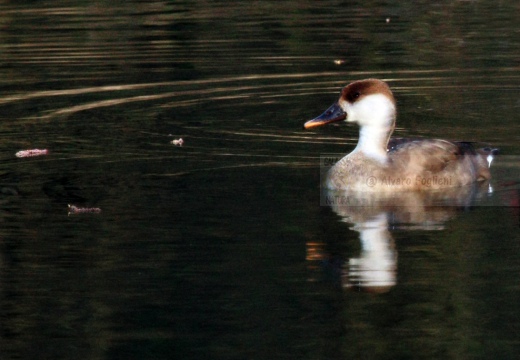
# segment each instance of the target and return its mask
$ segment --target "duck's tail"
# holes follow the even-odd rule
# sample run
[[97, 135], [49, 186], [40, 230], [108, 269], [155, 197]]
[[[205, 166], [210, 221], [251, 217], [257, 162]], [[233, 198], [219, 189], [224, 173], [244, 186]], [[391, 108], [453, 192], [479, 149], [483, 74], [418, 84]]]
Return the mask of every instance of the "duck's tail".
[[477, 150], [478, 154], [483, 157], [484, 157], [487, 162], [488, 166], [489, 169], [491, 165], [491, 164], [495, 157], [499, 152], [500, 150], [497, 148], [485, 147]]
[[456, 142], [459, 148], [460, 155], [469, 156], [470, 158], [477, 176], [477, 180], [486, 180], [491, 178], [491, 174], [489, 170], [492, 162], [497, 154], [499, 153], [499, 149], [488, 146], [480, 147], [477, 148], [478, 143], [470, 142]]
[[499, 152], [499, 148], [493, 148], [489, 146], [479, 148], [475, 148], [478, 143], [470, 142], [455, 142], [459, 146], [460, 154], [463, 155], [469, 155], [476, 156], [480, 158], [479, 160], [483, 160], [487, 164], [487, 168], [490, 168], [491, 164], [495, 157]]

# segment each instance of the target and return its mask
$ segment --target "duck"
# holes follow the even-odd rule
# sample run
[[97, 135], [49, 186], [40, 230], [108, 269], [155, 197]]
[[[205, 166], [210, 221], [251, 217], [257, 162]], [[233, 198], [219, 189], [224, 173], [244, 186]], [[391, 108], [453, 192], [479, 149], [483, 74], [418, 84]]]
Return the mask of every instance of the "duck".
[[499, 150], [489, 147], [477, 148], [473, 142], [451, 141], [441, 139], [391, 138], [396, 122], [396, 101], [388, 83], [378, 79], [365, 79], [351, 83], [342, 89], [338, 100], [319, 116], [304, 123], [304, 128], [309, 129], [340, 121], [357, 124], [359, 128], [359, 139], [357, 145], [353, 151], [336, 162], [328, 171], [324, 180], [325, 188], [333, 190], [380, 192], [437, 190], [467, 185], [476, 182], [486, 181], [491, 178], [490, 167], [494, 156]]

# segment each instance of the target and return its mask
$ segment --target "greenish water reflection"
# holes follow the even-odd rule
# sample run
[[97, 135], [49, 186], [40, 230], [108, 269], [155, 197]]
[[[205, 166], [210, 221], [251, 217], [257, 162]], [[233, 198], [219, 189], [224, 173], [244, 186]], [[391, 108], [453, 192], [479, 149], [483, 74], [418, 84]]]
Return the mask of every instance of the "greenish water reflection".
[[[264, 1], [259, 3], [169, 2], [45, 1], [0, 5], [0, 129], [3, 135], [0, 174], [0, 344], [1, 358], [220, 359], [251, 358], [513, 358], [520, 348], [516, 334], [519, 322], [517, 274], [520, 270], [518, 192], [518, 63], [519, 43], [515, 2], [443, 2], [435, 4], [325, 1], [306, 3]], [[349, 259], [361, 258], [360, 232], [332, 208], [320, 205], [320, 154], [350, 152], [357, 138], [357, 129], [343, 125], [309, 133], [301, 125], [335, 100], [340, 88], [351, 80], [374, 76], [388, 81], [397, 96], [399, 115], [396, 136], [423, 136], [488, 142], [503, 150], [494, 167], [493, 192], [452, 208], [448, 216], [436, 218], [435, 228], [389, 218], [388, 229], [396, 256], [395, 283], [384, 292], [365, 292], [360, 286], [343, 286]], [[49, 156], [19, 159], [13, 156], [18, 150], [47, 147]], [[101, 214], [67, 215], [67, 204], [102, 208]], [[172, 146], [171, 140], [183, 137], [183, 147]]]

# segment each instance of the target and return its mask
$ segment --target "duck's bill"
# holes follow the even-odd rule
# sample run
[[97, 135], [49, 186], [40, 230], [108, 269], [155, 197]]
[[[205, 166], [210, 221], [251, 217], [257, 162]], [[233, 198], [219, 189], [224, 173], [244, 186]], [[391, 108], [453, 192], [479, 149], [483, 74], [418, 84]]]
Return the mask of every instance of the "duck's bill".
[[326, 111], [319, 116], [313, 119], [308, 121], [304, 124], [304, 128], [307, 129], [335, 122], [341, 121], [345, 119], [347, 115], [341, 108], [338, 103], [334, 103], [333, 105], [329, 107]]

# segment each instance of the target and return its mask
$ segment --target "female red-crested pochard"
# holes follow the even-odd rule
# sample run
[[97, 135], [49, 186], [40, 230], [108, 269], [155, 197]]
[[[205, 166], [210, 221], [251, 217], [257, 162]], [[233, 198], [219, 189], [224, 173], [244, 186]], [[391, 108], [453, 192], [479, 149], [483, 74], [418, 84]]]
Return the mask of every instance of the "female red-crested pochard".
[[354, 82], [343, 88], [339, 100], [319, 116], [305, 123], [304, 127], [308, 129], [322, 125], [343, 120], [347, 122], [357, 123], [360, 127], [358, 144], [352, 152], [341, 159], [328, 171], [324, 184], [328, 189], [339, 190], [372, 191], [383, 192], [387, 191], [432, 190], [466, 185], [476, 181], [486, 180], [491, 177], [489, 167], [497, 150], [489, 148], [475, 149], [470, 142], [453, 142], [437, 139], [390, 139], [396, 120], [396, 103], [390, 88], [385, 82], [375, 79], [367, 79]]

